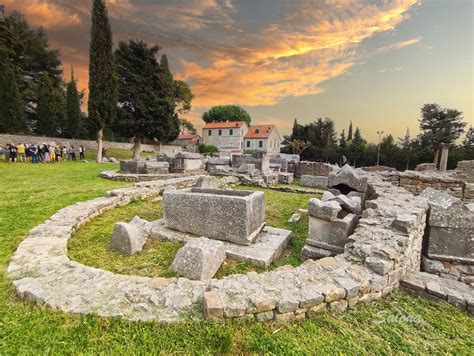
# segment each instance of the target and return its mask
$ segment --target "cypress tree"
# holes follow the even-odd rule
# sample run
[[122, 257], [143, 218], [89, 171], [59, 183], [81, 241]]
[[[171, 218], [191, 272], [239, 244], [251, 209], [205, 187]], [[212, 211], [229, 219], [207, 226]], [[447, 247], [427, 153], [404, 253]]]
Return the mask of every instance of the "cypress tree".
[[347, 138], [347, 141], [351, 141], [353, 138], [353, 134], [352, 121], [351, 121], [349, 126]]
[[26, 120], [24, 110], [23, 103], [12, 66], [8, 63], [0, 63], [0, 132], [15, 133], [20, 133], [26, 131]]
[[67, 84], [66, 101], [67, 129], [67, 136], [70, 138], [78, 138], [80, 133], [81, 127], [81, 121], [80, 100], [76, 82], [74, 76], [73, 70], [71, 67], [71, 81]]
[[156, 138], [160, 143], [172, 141], [178, 137], [180, 124], [178, 116], [176, 112], [176, 104], [174, 98], [174, 79], [169, 69], [167, 55], [163, 54], [160, 61], [160, 68], [158, 77], [160, 86], [159, 95], [161, 103], [161, 112], [162, 124], [156, 133]]
[[116, 111], [118, 95], [118, 86], [112, 49], [113, 44], [111, 30], [107, 14], [107, 10], [104, 0], [94, 0], [92, 10], [92, 20], [90, 50], [89, 75], [89, 96], [88, 105], [89, 119], [95, 124], [97, 131], [97, 141], [98, 145], [97, 156], [97, 162], [102, 161], [102, 145], [104, 129], [114, 121], [116, 115]]

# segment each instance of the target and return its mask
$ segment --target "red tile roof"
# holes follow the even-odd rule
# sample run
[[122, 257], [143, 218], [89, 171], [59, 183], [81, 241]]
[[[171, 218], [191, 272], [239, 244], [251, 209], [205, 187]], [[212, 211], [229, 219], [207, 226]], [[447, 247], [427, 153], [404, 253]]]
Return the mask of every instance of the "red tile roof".
[[246, 139], [261, 139], [259, 138], [265, 139], [269, 137], [272, 131], [276, 129], [275, 125], [252, 125], [244, 137]]
[[212, 129], [231, 128], [239, 128], [246, 124], [246, 122], [244, 121], [236, 121], [234, 122], [216, 122], [208, 123], [202, 128], [205, 129]]
[[177, 139], [178, 140], [191, 140], [195, 138], [200, 138], [200, 136], [196, 134], [186, 133], [180, 133]]

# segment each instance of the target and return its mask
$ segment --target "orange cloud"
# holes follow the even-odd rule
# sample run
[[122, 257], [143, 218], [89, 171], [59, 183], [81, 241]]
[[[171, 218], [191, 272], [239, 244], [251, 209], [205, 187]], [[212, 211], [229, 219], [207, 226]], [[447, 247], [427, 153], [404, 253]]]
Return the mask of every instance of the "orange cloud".
[[22, 1], [14, 0], [4, 0], [3, 3], [7, 8], [14, 8], [18, 11], [26, 15], [30, 24], [34, 26], [41, 26], [47, 29], [54, 28], [61, 28], [76, 25], [80, 23], [80, 17], [76, 14], [70, 13], [58, 5], [47, 1], [37, 0], [26, 0]]

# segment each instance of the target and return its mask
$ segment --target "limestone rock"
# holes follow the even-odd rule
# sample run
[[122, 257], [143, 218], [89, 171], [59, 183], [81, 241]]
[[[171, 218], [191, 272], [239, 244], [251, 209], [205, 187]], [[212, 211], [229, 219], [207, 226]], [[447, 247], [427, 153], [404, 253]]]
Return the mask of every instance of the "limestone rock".
[[322, 188], [326, 189], [328, 186], [328, 177], [322, 176], [302, 175], [300, 181], [300, 185], [305, 187]]
[[344, 186], [348, 187], [359, 192], [366, 192], [367, 188], [368, 178], [357, 173], [354, 168], [346, 164], [339, 171], [330, 173], [328, 179], [328, 185], [331, 189], [333, 187]]
[[316, 198], [311, 198], [308, 203], [308, 215], [314, 217], [329, 221], [336, 219], [338, 214], [342, 209], [339, 202], [333, 201], [324, 202]]
[[143, 246], [146, 241], [146, 235], [140, 232], [136, 226], [132, 224], [123, 222], [115, 223], [115, 225], [110, 245], [110, 248], [125, 255], [132, 255], [142, 250]]
[[220, 267], [226, 256], [225, 251], [224, 242], [213, 240], [203, 237], [200, 238], [192, 240], [179, 250], [178, 251], [170, 269], [180, 275], [193, 280], [198, 280], [205, 281], [211, 279]]

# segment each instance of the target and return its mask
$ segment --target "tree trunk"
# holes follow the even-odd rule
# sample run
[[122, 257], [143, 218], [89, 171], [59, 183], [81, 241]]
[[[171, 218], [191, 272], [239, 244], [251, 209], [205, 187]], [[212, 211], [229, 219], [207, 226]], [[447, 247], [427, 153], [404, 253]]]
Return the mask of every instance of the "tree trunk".
[[132, 159], [137, 160], [140, 158], [141, 146], [141, 138], [139, 137], [134, 137], [134, 139], [133, 154]]
[[102, 126], [97, 132], [97, 150], [96, 161], [97, 163], [101, 163], [102, 159], [103, 138], [103, 133], [104, 129]]

